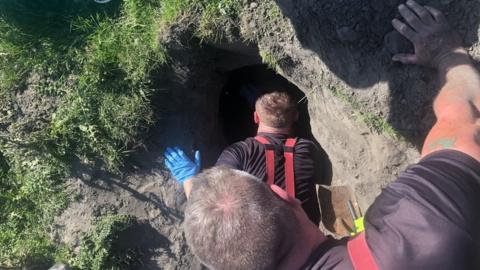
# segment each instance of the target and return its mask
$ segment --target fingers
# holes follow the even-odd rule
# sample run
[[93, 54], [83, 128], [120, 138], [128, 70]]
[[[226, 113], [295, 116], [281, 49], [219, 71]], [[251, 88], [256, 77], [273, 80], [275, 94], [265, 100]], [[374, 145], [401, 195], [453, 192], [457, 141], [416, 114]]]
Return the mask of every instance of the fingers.
[[392, 22], [393, 27], [401, 34], [410, 41], [415, 42], [417, 33], [411, 28], [404, 23], [397, 19], [394, 19]]
[[424, 7], [420, 5], [416, 2], [412, 0], [408, 0], [410, 1], [407, 1], [407, 6], [410, 7], [411, 11], [412, 9], [420, 19], [423, 22], [427, 24], [433, 24], [434, 22], [433, 15]]
[[201, 167], [201, 156], [200, 151], [197, 150], [195, 153], [195, 162], [198, 169], [199, 171]]
[[171, 171], [173, 171], [173, 164], [167, 159], [165, 159], [164, 162], [167, 168]]
[[442, 23], [443, 24], [447, 22], [447, 20], [443, 13], [440, 11], [434, 8], [429, 6], [425, 6], [425, 9], [427, 9], [433, 17], [438, 23]]
[[302, 204], [301, 203], [299, 200], [294, 197], [292, 197], [284, 190], [280, 187], [276, 185], [271, 185], [270, 187], [273, 192], [284, 201], [293, 206], [298, 205]]
[[392, 59], [393, 61], [400, 62], [403, 64], [417, 64], [418, 60], [416, 56], [417, 55], [409, 54], [396, 54], [398, 55], [394, 55]]
[[179, 147], [175, 147], [174, 149], [177, 155], [177, 157], [178, 157], [185, 160], [189, 160], [189, 159], [186, 155], [183, 150], [182, 151]]
[[291, 200], [290, 196], [287, 193], [287, 192], [280, 187], [276, 185], [271, 185], [270, 187], [273, 192], [279, 197], [283, 200], [287, 202], [290, 202]]
[[175, 163], [177, 161], [179, 157], [175, 150], [173, 148], [167, 147], [165, 154], [165, 158], [172, 162], [173, 163]]
[[399, 11], [402, 16], [408, 24], [410, 26], [416, 31], [422, 30], [424, 28], [424, 24], [410, 8], [403, 4], [401, 4], [398, 9], [399, 9]]
[[186, 161], [191, 162], [191, 160], [185, 153], [185, 152], [178, 147], [170, 148], [172, 147], [167, 147], [167, 148], [164, 155], [165, 155], [165, 158], [169, 161], [171, 165], [174, 165], [179, 162], [184, 162]]
[[172, 148], [168, 147], [166, 150], [165, 154], [165, 158], [169, 160], [172, 165], [174, 165], [179, 162], [186, 161], [184, 160], [189, 160], [182, 150], [177, 147]]

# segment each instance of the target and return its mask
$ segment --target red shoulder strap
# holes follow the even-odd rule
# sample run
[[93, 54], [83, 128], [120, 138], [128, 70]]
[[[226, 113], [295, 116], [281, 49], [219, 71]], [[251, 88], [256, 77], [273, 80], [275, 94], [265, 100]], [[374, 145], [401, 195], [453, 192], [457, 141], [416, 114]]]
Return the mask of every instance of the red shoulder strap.
[[297, 141], [297, 138], [290, 138], [286, 141], [284, 149], [285, 165], [285, 174], [286, 190], [289, 195], [293, 197], [295, 197], [295, 184], [294, 163], [294, 148]]
[[353, 265], [355, 270], [378, 270], [379, 268], [375, 261], [366, 241], [365, 232], [362, 232], [354, 238], [348, 241], [347, 245], [348, 253]]
[[269, 185], [269, 186], [274, 184], [275, 172], [275, 154], [274, 149], [270, 142], [266, 137], [260, 136], [256, 136], [255, 138], [258, 142], [262, 143], [265, 147], [266, 167], [267, 184]]

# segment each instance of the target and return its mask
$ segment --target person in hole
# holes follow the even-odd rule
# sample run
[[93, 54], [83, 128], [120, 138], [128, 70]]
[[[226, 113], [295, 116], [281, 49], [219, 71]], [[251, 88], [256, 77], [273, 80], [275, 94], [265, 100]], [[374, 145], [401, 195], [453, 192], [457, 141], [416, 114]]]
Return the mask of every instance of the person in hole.
[[[257, 136], [235, 143], [224, 150], [217, 161], [216, 166], [224, 165], [230, 168], [247, 172], [261, 179], [270, 186], [274, 184], [283, 188], [292, 196], [300, 200], [303, 208], [312, 222], [318, 226], [320, 222], [320, 212], [317, 194], [316, 185], [325, 183], [329, 173], [328, 167], [325, 163], [324, 151], [311, 140], [294, 136], [294, 124], [299, 118], [296, 101], [287, 92], [275, 91], [262, 94], [256, 99], [253, 120], [258, 126]], [[168, 149], [166, 153], [182, 155], [182, 151], [176, 148]], [[190, 182], [184, 184], [189, 188]]]
[[[210, 269], [282, 269], [393, 270], [418, 269], [427, 270], [480, 269], [478, 263], [478, 244], [480, 203], [480, 77], [459, 36], [449, 25], [444, 15], [435, 9], [410, 0], [398, 7], [405, 22], [393, 19], [393, 27], [414, 44], [415, 53], [395, 55], [393, 60], [406, 64], [418, 64], [437, 70], [441, 88], [434, 102], [434, 110], [437, 120], [424, 142], [421, 160], [401, 173], [396, 180], [386, 187], [367, 211], [365, 217], [365, 231], [355, 237], [336, 240], [325, 236], [309, 219], [301, 207], [301, 203], [280, 187], [273, 185], [269, 188], [255, 176], [223, 166], [213, 168], [197, 175], [195, 170], [180, 175], [192, 185], [187, 191], [188, 201], [185, 213], [184, 228], [186, 239], [194, 254]], [[197, 168], [185, 155], [167, 155], [168, 164], [184, 164], [183, 168]]]
[[320, 212], [315, 184], [321, 184], [326, 177], [325, 170], [322, 165], [322, 152], [313, 141], [303, 138], [296, 137], [293, 128], [294, 124], [299, 118], [296, 101], [286, 92], [275, 91], [260, 95], [255, 102], [255, 111], [253, 117], [254, 122], [258, 125], [258, 131], [256, 137], [247, 138], [243, 141], [235, 143], [224, 150], [217, 161], [216, 166], [223, 165], [235, 169], [247, 172], [262, 180], [269, 185], [275, 184], [285, 189], [292, 197], [296, 197], [302, 202], [302, 206], [312, 222], [318, 225], [320, 221]]

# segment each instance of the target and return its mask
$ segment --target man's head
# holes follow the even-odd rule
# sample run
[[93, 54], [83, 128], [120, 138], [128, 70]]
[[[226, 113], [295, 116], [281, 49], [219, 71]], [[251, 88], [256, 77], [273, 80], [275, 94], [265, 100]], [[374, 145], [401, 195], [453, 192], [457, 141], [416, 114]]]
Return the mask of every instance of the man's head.
[[263, 95], [258, 98], [255, 105], [255, 112], [254, 117], [255, 123], [260, 124], [260, 123], [269, 127], [281, 129], [290, 128], [294, 122], [298, 120], [298, 113], [296, 103], [292, 97], [285, 92], [272, 92]]
[[[296, 241], [296, 233], [300, 224], [295, 209], [286, 200], [279, 197], [266, 185], [258, 179], [246, 173], [224, 167], [215, 167], [197, 176], [192, 180], [193, 186], [189, 199], [185, 214], [184, 228], [187, 241], [196, 256], [206, 265], [212, 269], [276, 269], [289, 254]], [[307, 216], [303, 213], [305, 219], [309, 222]]]

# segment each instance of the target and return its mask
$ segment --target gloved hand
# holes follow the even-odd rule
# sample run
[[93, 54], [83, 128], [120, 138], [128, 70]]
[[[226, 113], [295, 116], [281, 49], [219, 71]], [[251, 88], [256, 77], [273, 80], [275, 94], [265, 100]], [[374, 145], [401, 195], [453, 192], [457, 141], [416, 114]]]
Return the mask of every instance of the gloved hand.
[[196, 175], [200, 171], [201, 165], [200, 152], [198, 151], [195, 152], [195, 161], [192, 161], [180, 148], [176, 147], [172, 148], [168, 147], [165, 153], [165, 164], [175, 178], [179, 184], [183, 184], [186, 180]]

